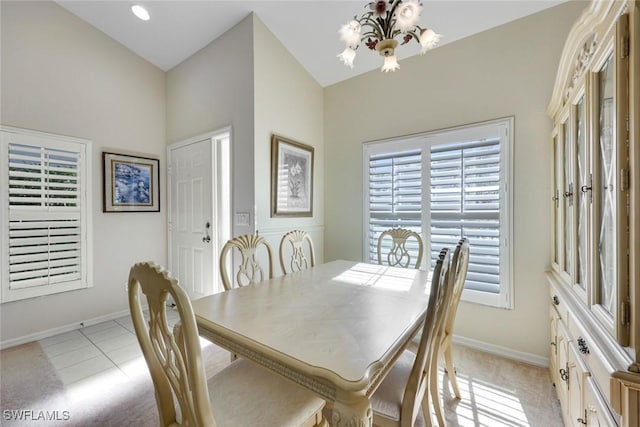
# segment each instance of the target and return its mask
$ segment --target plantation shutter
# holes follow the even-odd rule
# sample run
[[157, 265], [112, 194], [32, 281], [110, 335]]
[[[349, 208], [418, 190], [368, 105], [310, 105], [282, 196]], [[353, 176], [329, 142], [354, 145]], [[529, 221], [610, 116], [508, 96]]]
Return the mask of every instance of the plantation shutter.
[[8, 220], [3, 226], [8, 231], [6, 264], [8, 268], [8, 292], [2, 295], [10, 295], [2, 300], [11, 300], [87, 287], [86, 260], [86, 214], [83, 179], [86, 175], [85, 166], [85, 145], [45, 138], [5, 133], [3, 139], [7, 162], [5, 172], [7, 186], [5, 192], [8, 198]]
[[496, 293], [500, 293], [500, 208], [502, 202], [500, 196], [500, 138], [487, 140], [435, 145], [431, 147], [430, 178], [431, 204], [431, 265], [434, 266], [439, 252], [442, 247], [454, 248], [460, 238], [464, 236], [469, 238], [472, 247], [465, 289]]
[[[368, 201], [369, 216], [368, 233], [368, 262], [377, 263], [377, 244], [379, 235], [384, 231], [393, 227], [400, 227], [412, 230], [420, 234], [422, 229], [421, 223], [422, 181], [422, 151], [419, 149], [369, 156], [369, 178]], [[413, 260], [417, 257], [418, 249], [417, 244], [413, 238], [407, 242], [407, 248]], [[382, 248], [383, 252], [388, 252], [391, 246], [391, 239], [384, 239]]]

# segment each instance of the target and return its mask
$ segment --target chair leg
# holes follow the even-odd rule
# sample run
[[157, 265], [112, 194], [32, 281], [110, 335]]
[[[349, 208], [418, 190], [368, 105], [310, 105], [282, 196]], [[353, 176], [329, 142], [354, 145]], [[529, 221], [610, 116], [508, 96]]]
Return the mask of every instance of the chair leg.
[[444, 419], [442, 408], [440, 404], [440, 398], [438, 390], [438, 358], [436, 358], [431, 365], [431, 371], [429, 377], [429, 390], [431, 397], [432, 404], [435, 412], [438, 425], [442, 427], [446, 426]]
[[447, 373], [448, 378], [454, 392], [454, 394], [457, 399], [461, 399], [461, 396], [458, 385], [457, 380], [455, 368], [453, 362], [452, 345], [447, 345], [444, 351], [444, 356]]
[[431, 413], [431, 409], [429, 403], [432, 400], [430, 395], [430, 387], [428, 387], [429, 389], [425, 393], [421, 403], [423, 415], [425, 420], [425, 426], [428, 427], [432, 427], [434, 426]]

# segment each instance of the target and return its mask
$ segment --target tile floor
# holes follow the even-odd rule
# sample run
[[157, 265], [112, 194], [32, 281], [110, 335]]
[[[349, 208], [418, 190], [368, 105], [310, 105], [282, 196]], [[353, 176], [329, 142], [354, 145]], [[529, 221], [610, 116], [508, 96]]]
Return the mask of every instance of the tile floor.
[[[39, 342], [55, 369], [58, 376], [65, 386], [87, 379], [99, 374], [109, 374], [128, 377], [132, 376], [146, 367], [135, 333], [132, 321], [129, 315], [118, 319], [97, 324], [44, 339]], [[171, 327], [178, 319], [177, 313], [168, 311], [167, 316]]]

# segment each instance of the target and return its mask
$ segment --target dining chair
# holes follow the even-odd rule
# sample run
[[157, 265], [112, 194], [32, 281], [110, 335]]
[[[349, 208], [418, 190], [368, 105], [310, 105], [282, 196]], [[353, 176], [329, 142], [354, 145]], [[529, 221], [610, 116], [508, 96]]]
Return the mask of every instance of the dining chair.
[[[467, 237], [460, 239], [454, 251], [451, 263], [450, 273], [452, 282], [452, 294], [446, 316], [443, 325], [442, 337], [437, 346], [436, 356], [432, 368], [434, 372], [431, 377], [433, 382], [431, 388], [432, 396], [432, 400], [439, 400], [440, 395], [437, 382], [437, 372], [439, 359], [443, 358], [447, 375], [446, 377], [451, 385], [456, 398], [460, 400], [461, 396], [457, 381], [456, 371], [453, 361], [453, 348], [452, 344], [453, 332], [457, 310], [461, 297], [463, 291], [468, 269], [470, 250], [470, 244]], [[442, 413], [440, 405], [434, 406], [437, 419], [440, 425], [444, 425], [444, 417]], [[420, 340], [419, 336], [409, 344], [408, 350], [416, 354]]]
[[[304, 270], [315, 265], [315, 255], [313, 243], [311, 237], [307, 232], [300, 230], [294, 230], [287, 233], [282, 237], [279, 248], [279, 253], [280, 265], [284, 274], [288, 274], [292, 272]], [[289, 269], [287, 269], [287, 263], [285, 263], [286, 242], [289, 242], [291, 246], [291, 255], [288, 263]], [[304, 245], [305, 241], [307, 244], [309, 259], [305, 254]]]
[[393, 365], [389, 372], [371, 398], [371, 402], [373, 413], [373, 423], [380, 427], [413, 427], [421, 409], [423, 413], [427, 427], [433, 426], [429, 404], [439, 405], [438, 400], [432, 402], [430, 390], [433, 383], [430, 378], [434, 371], [431, 367], [436, 361], [436, 345], [439, 341], [452, 292], [452, 284], [449, 276], [450, 258], [449, 249], [445, 248], [440, 253], [434, 269], [430, 290], [429, 298], [419, 346], [415, 355], [408, 351], [404, 352]]
[[453, 255], [451, 268], [454, 282], [453, 289], [453, 293], [448, 313], [444, 326], [444, 332], [440, 347], [439, 354], [444, 357], [447, 376], [452, 387], [456, 398], [460, 399], [461, 397], [457, 382], [456, 373], [453, 361], [452, 339], [457, 310], [461, 297], [464, 288], [464, 284], [467, 276], [470, 252], [470, 244], [468, 238], [463, 238], [458, 243]]
[[[219, 266], [221, 277], [225, 290], [229, 290], [235, 287], [240, 287], [260, 282], [265, 279], [265, 273], [256, 256], [257, 251], [261, 245], [266, 249], [268, 260], [268, 279], [274, 278], [273, 255], [273, 251], [271, 245], [261, 236], [249, 234], [236, 237], [226, 242], [220, 253]], [[230, 263], [229, 256], [235, 247], [240, 254], [241, 260], [234, 281], [230, 278], [227, 270]]]
[[422, 261], [423, 251], [423, 244], [422, 239], [418, 233], [404, 228], [392, 228], [382, 232], [378, 238], [377, 247], [377, 252], [378, 264], [382, 265], [383, 247], [385, 239], [391, 238], [391, 246], [386, 254], [386, 261], [389, 266], [394, 266], [408, 268], [411, 263], [411, 255], [406, 247], [408, 239], [415, 239], [418, 247], [418, 253], [415, 262], [414, 268], [419, 269]]
[[[179, 285], [162, 267], [150, 262], [135, 264], [130, 271], [128, 285], [129, 304], [136, 334], [152, 378], [161, 426], [221, 427], [226, 426], [245, 427], [262, 425], [281, 426], [327, 427], [327, 423], [322, 414], [325, 402], [312, 393], [266, 369], [245, 360], [237, 360], [207, 380], [194, 313], [186, 292]], [[173, 329], [168, 326], [166, 309], [169, 296], [173, 299], [180, 320]], [[149, 313], [149, 321], [145, 321], [141, 292], [146, 297]]]

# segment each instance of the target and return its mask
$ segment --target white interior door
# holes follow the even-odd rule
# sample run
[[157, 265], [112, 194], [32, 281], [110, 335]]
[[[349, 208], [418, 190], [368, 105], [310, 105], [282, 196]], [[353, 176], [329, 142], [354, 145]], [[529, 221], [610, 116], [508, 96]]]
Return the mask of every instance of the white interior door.
[[169, 233], [169, 269], [192, 299], [211, 294], [217, 290], [214, 280], [213, 251], [215, 240], [213, 204], [212, 138], [199, 141], [175, 144], [169, 147], [169, 163], [168, 185], [170, 202]]
[[219, 277], [218, 257], [221, 248], [230, 237], [231, 231], [231, 128], [226, 128], [221, 130], [170, 145], [167, 154], [168, 160], [169, 240], [168, 238], [169, 269], [192, 299], [224, 290]]

